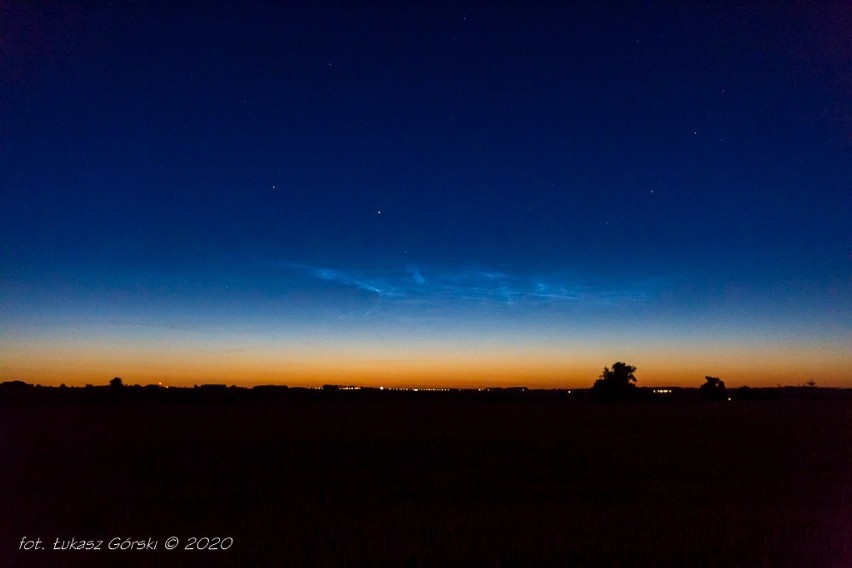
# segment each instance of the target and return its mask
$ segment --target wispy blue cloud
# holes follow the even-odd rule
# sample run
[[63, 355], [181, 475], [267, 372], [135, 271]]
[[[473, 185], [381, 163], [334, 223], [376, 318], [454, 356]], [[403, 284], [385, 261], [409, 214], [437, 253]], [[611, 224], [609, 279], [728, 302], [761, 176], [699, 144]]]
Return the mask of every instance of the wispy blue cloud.
[[293, 278], [329, 282], [375, 294], [379, 300], [391, 302], [429, 304], [460, 303], [514, 305], [552, 303], [586, 305], [614, 305], [646, 302], [655, 292], [658, 285], [649, 281], [623, 284], [582, 282], [578, 279], [524, 275], [485, 270], [465, 270], [449, 271], [410, 266], [399, 270], [348, 270], [288, 263], [285, 267]]

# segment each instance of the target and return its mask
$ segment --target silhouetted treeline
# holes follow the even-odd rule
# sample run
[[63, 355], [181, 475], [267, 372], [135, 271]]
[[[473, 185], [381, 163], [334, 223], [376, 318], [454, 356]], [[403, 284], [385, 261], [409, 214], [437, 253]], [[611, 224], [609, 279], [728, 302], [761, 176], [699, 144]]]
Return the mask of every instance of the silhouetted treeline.
[[[463, 400], [468, 399], [502, 401], [575, 400], [665, 401], [695, 401], [707, 398], [707, 391], [697, 388], [669, 387], [643, 388], [632, 386], [626, 395], [620, 391], [614, 398], [607, 398], [597, 389], [529, 389], [525, 387], [495, 387], [479, 389], [399, 389], [329, 385], [321, 389], [270, 385], [261, 385], [250, 388], [217, 384], [207, 384], [190, 387], [168, 387], [157, 385], [126, 385], [113, 380], [107, 386], [57, 387], [34, 385], [21, 381], [0, 382], [0, 404], [137, 404], [160, 403], [211, 403], [215, 404], [250, 403], [265, 403], [292, 400], [329, 401], [386, 400], [414, 399], [421, 400]], [[753, 388], [745, 386], [735, 389], [726, 389], [724, 399], [714, 394], [716, 400], [749, 401], [801, 398], [824, 398], [852, 397], [852, 389], [841, 389], [802, 387]]]

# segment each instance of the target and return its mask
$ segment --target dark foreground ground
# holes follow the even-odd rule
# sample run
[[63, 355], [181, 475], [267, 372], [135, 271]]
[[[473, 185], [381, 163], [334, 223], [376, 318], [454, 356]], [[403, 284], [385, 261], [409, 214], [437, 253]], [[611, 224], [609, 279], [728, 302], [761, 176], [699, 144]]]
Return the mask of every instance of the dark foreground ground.
[[[561, 399], [520, 400], [429, 398], [372, 399], [317, 397], [259, 403], [0, 404], [0, 529], [2, 566], [215, 566], [356, 565], [777, 566], [852, 567], [852, 403], [849, 399], [710, 402], [680, 401], [609, 404]], [[232, 537], [228, 550], [182, 551], [191, 537]], [[51, 551], [56, 539], [103, 540], [100, 551]], [[114, 538], [157, 541], [157, 551], [109, 551], [109, 541]], [[22, 538], [40, 538], [45, 550], [18, 551]], [[178, 550], [163, 550], [169, 536], [180, 538]]]

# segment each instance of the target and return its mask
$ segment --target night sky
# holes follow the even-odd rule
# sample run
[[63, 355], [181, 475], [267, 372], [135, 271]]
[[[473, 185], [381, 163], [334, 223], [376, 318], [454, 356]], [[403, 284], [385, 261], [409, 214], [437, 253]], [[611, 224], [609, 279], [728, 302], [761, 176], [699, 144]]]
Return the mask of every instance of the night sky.
[[730, 386], [798, 385], [812, 378], [820, 386], [852, 386], [852, 8], [849, 3], [728, 8], [588, 6], [508, 3], [204, 2], [11, 2], [0, 7], [0, 379], [49, 384], [103, 384], [118, 374], [126, 383], [231, 384], [587, 387], [614, 360], [636, 365], [639, 385], [700, 385], [705, 375], [721, 376]]

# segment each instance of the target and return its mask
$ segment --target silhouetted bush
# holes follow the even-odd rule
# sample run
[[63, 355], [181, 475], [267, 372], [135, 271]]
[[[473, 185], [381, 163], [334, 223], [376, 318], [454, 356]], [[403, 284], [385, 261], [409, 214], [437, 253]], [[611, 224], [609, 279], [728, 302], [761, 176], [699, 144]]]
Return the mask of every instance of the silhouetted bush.
[[601, 375], [595, 382], [592, 388], [592, 393], [596, 398], [605, 399], [632, 399], [637, 398], [638, 394], [635, 375], [636, 367], [622, 362], [617, 362], [613, 364], [612, 369], [605, 367]]
[[23, 381], [17, 380], [7, 381], [0, 383], [0, 389], [11, 391], [22, 391], [32, 387], [33, 386]]
[[699, 395], [706, 400], [723, 400], [727, 398], [727, 393], [724, 381], [717, 377], [705, 376], [705, 382], [699, 389]]

